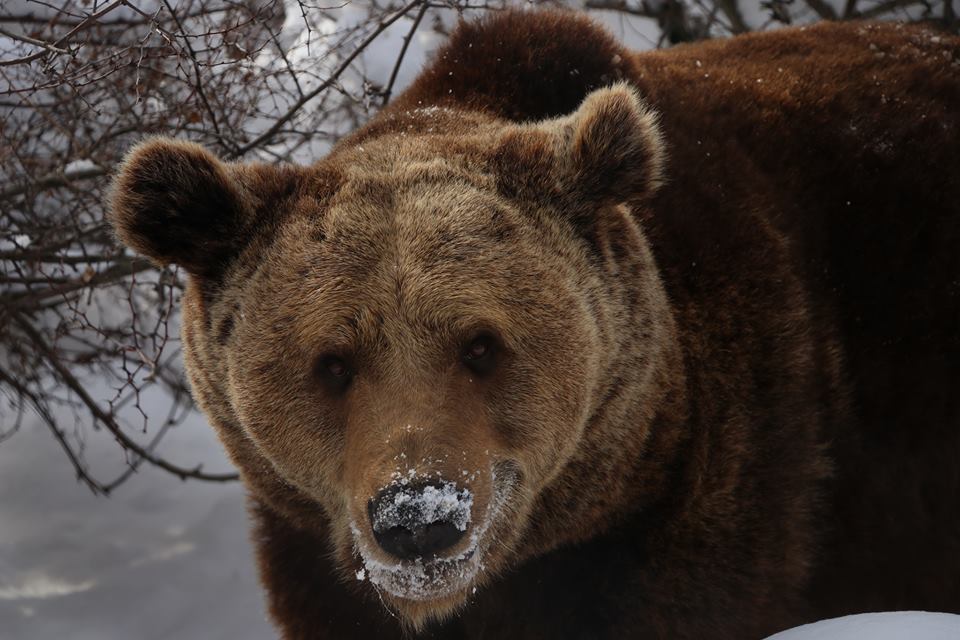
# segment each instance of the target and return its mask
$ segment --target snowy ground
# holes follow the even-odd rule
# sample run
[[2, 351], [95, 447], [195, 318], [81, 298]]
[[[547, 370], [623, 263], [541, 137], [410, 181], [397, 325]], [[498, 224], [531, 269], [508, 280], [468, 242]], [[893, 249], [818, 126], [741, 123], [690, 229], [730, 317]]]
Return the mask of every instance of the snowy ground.
[[[108, 498], [95, 497], [75, 480], [47, 428], [33, 421], [0, 447], [0, 640], [47, 640], [58, 637], [73, 640], [153, 640], [199, 638], [214, 640], [262, 640], [277, 636], [265, 618], [262, 592], [258, 586], [249, 543], [243, 491], [239, 483], [223, 485], [180, 481], [165, 473], [144, 468]], [[189, 463], [204, 460], [211, 471], [230, 468], [204, 418], [197, 416], [171, 433], [165, 448], [174, 459]], [[87, 451], [92, 466], [115, 463], [115, 444], [107, 449]]]
[[894, 612], [857, 615], [814, 623], [771, 636], [768, 640], [957, 640], [960, 636], [960, 616], [940, 613], [908, 612]]

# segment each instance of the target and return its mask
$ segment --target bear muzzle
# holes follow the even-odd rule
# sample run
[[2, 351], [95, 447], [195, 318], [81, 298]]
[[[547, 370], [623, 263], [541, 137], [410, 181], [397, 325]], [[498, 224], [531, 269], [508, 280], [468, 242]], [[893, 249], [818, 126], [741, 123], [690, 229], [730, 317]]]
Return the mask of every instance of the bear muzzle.
[[430, 480], [413, 483], [392, 485], [383, 489], [368, 504], [368, 513], [375, 540], [382, 550], [402, 560], [431, 559], [458, 545], [466, 532], [472, 516], [473, 496], [469, 489], [457, 487], [454, 483]]
[[[369, 580], [381, 597], [395, 598], [393, 606], [404, 607], [416, 602], [446, 606], [461, 601], [476, 585], [479, 574], [495, 569], [502, 560], [503, 540], [511, 526], [511, 505], [521, 476], [517, 464], [498, 461], [481, 470], [456, 474], [453, 469], [412, 469], [394, 473], [389, 481], [370, 492], [362, 507], [355, 501], [349, 528], [353, 538], [353, 551], [359, 563], [352, 566], [358, 580]], [[457, 483], [446, 478], [462, 477]]]

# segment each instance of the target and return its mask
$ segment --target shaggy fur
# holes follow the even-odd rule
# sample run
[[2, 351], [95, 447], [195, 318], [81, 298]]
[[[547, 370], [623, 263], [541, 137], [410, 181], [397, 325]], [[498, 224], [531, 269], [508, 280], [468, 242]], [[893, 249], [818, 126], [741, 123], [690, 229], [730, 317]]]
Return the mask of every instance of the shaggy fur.
[[[407, 92], [312, 168], [225, 164], [196, 146], [159, 139], [134, 149], [117, 178], [110, 217], [121, 240], [160, 263], [178, 262], [191, 274], [182, 314], [185, 357], [195, 393], [250, 488], [257, 551], [273, 617], [287, 638], [496, 638], [753, 638], [825, 616], [885, 609], [960, 611], [960, 169], [960, 41], [917, 26], [831, 23], [635, 55], [583, 18], [561, 13], [506, 13], [461, 27]], [[464, 582], [444, 575], [426, 597], [372, 584], [360, 560], [392, 562], [374, 543], [365, 508], [379, 489], [404, 473], [452, 479], [472, 491], [481, 570]], [[479, 334], [493, 340], [497, 359], [481, 374], [463, 366], [462, 347]], [[323, 368], [330, 357], [346, 363], [354, 377], [341, 384]]]

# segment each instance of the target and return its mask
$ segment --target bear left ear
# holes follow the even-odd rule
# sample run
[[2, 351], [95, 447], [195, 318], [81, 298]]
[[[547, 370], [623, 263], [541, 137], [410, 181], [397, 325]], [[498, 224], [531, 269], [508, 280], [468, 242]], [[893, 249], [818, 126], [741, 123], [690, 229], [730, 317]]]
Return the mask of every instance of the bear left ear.
[[236, 254], [240, 240], [254, 217], [253, 206], [235, 171], [199, 145], [162, 138], [157, 138], [138, 145], [128, 154], [114, 180], [107, 216], [121, 242], [160, 265], [178, 263], [195, 276], [214, 277]]
[[646, 105], [629, 84], [619, 84], [592, 92], [570, 116], [510, 128], [500, 139], [494, 158], [499, 185], [508, 192], [535, 197], [553, 194], [568, 200], [572, 198], [588, 205], [619, 203], [649, 196], [662, 184], [665, 150], [659, 128], [657, 114]]

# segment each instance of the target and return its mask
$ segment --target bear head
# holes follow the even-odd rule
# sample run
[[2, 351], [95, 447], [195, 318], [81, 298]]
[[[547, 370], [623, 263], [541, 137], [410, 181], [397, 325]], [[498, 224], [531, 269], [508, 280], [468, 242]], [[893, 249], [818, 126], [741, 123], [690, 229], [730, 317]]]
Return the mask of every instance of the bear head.
[[385, 113], [310, 168], [223, 162], [197, 145], [163, 139], [148, 140], [128, 154], [114, 182], [109, 218], [121, 241], [160, 264], [177, 263], [189, 276], [183, 303], [183, 351], [192, 388], [256, 499], [295, 525], [324, 534], [346, 581], [366, 580], [413, 627], [448, 615], [489, 579], [523, 559], [590, 536], [625, 501], [623, 459], [635, 455], [645, 436], [643, 418], [624, 427], [625, 399], [657, 394], [654, 372], [671, 326], [656, 268], [633, 214], [660, 184], [664, 155], [656, 117], [627, 84], [592, 91], [573, 114], [533, 123], [508, 122], [482, 113], [437, 106]]

